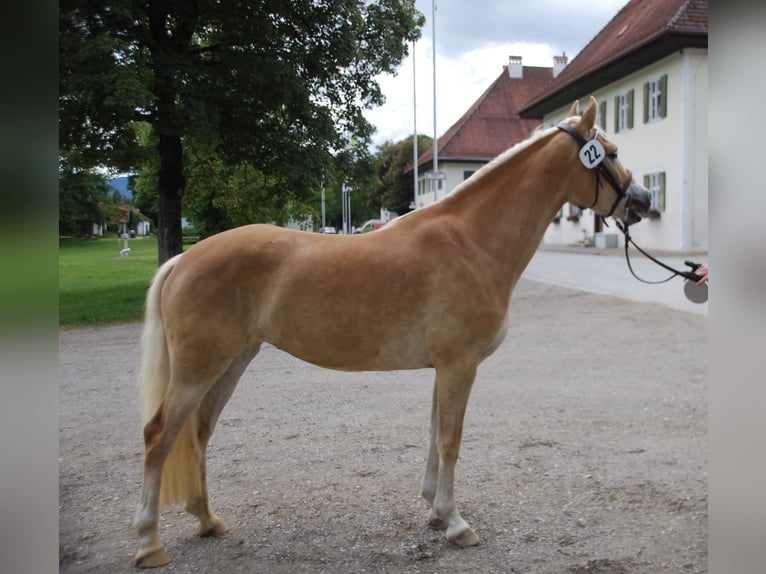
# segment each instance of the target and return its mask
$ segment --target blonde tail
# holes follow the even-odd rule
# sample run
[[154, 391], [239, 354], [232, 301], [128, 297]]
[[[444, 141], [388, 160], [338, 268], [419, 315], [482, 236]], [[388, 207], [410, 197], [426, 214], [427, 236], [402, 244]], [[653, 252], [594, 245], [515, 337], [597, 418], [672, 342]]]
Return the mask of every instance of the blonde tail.
[[[159, 268], [147, 293], [144, 327], [141, 340], [142, 360], [138, 378], [139, 394], [142, 407], [142, 425], [145, 426], [155, 415], [163, 402], [170, 378], [170, 364], [160, 305], [162, 288], [167, 277], [182, 255], [177, 255], [166, 262]], [[195, 412], [183, 426], [163, 466], [160, 494], [160, 506], [167, 506], [194, 498], [202, 493], [202, 484], [200, 470], [202, 451], [197, 432], [197, 416]]]

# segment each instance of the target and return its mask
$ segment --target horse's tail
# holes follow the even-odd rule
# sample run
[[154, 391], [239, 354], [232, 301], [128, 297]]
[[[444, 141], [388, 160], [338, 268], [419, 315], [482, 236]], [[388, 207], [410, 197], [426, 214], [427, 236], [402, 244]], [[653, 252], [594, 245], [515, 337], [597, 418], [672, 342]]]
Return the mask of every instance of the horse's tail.
[[[142, 424], [146, 427], [163, 403], [170, 379], [170, 362], [160, 303], [162, 289], [166, 279], [179, 260], [180, 254], [164, 263], [156, 273], [147, 294], [144, 325], [141, 341], [142, 360], [138, 378], [139, 394], [142, 407]], [[199, 495], [202, 491], [200, 468], [202, 453], [197, 431], [197, 417], [195, 412], [184, 425], [177, 437], [163, 467], [160, 495], [160, 505], [165, 506], [188, 500]]]

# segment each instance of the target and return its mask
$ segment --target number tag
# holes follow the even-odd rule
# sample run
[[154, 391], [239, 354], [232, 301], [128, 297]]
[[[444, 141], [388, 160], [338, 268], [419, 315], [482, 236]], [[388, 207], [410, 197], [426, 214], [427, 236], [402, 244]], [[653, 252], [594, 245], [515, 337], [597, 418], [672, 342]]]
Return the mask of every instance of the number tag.
[[587, 142], [585, 146], [580, 149], [579, 156], [581, 161], [584, 166], [589, 169], [592, 169], [599, 165], [603, 160], [606, 154], [603, 145], [598, 140], [594, 139]]

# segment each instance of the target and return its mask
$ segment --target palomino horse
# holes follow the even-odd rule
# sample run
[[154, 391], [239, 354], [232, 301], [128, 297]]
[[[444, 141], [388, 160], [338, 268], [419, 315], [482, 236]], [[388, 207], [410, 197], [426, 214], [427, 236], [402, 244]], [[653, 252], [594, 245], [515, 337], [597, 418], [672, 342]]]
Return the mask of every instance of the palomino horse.
[[185, 509], [198, 518], [200, 536], [221, 535], [229, 529], [210, 509], [206, 481], [205, 450], [220, 414], [245, 369], [265, 342], [316, 365], [337, 370], [370, 370], [435, 369], [429, 450], [421, 493], [430, 506], [429, 523], [446, 531], [446, 539], [459, 546], [475, 546], [481, 539], [457, 511], [453, 487], [465, 410], [478, 365], [504, 340], [512, 290], [538, 246], [547, 227], [564, 202], [589, 206], [598, 214], [636, 222], [649, 207], [649, 195], [618, 162], [616, 148], [594, 127], [596, 104], [593, 98], [581, 118], [575, 101], [569, 118], [556, 127], [541, 130], [489, 163], [438, 203], [403, 216], [376, 232], [354, 236], [334, 236], [289, 230], [267, 225], [248, 225], [210, 237], [160, 267], [148, 292], [139, 379], [144, 409], [144, 482], [135, 522], [141, 545], [134, 559], [139, 567], [155, 567], [171, 561], [158, 538], [159, 505], [185, 501]]

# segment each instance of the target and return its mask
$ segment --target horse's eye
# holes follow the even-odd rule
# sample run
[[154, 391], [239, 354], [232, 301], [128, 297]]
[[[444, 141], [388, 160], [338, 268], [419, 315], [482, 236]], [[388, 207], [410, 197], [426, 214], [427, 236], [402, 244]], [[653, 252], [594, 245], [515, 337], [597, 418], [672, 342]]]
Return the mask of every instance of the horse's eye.
[[607, 154], [607, 157], [611, 160], [616, 160], [618, 156], [617, 151], [615, 151]]

